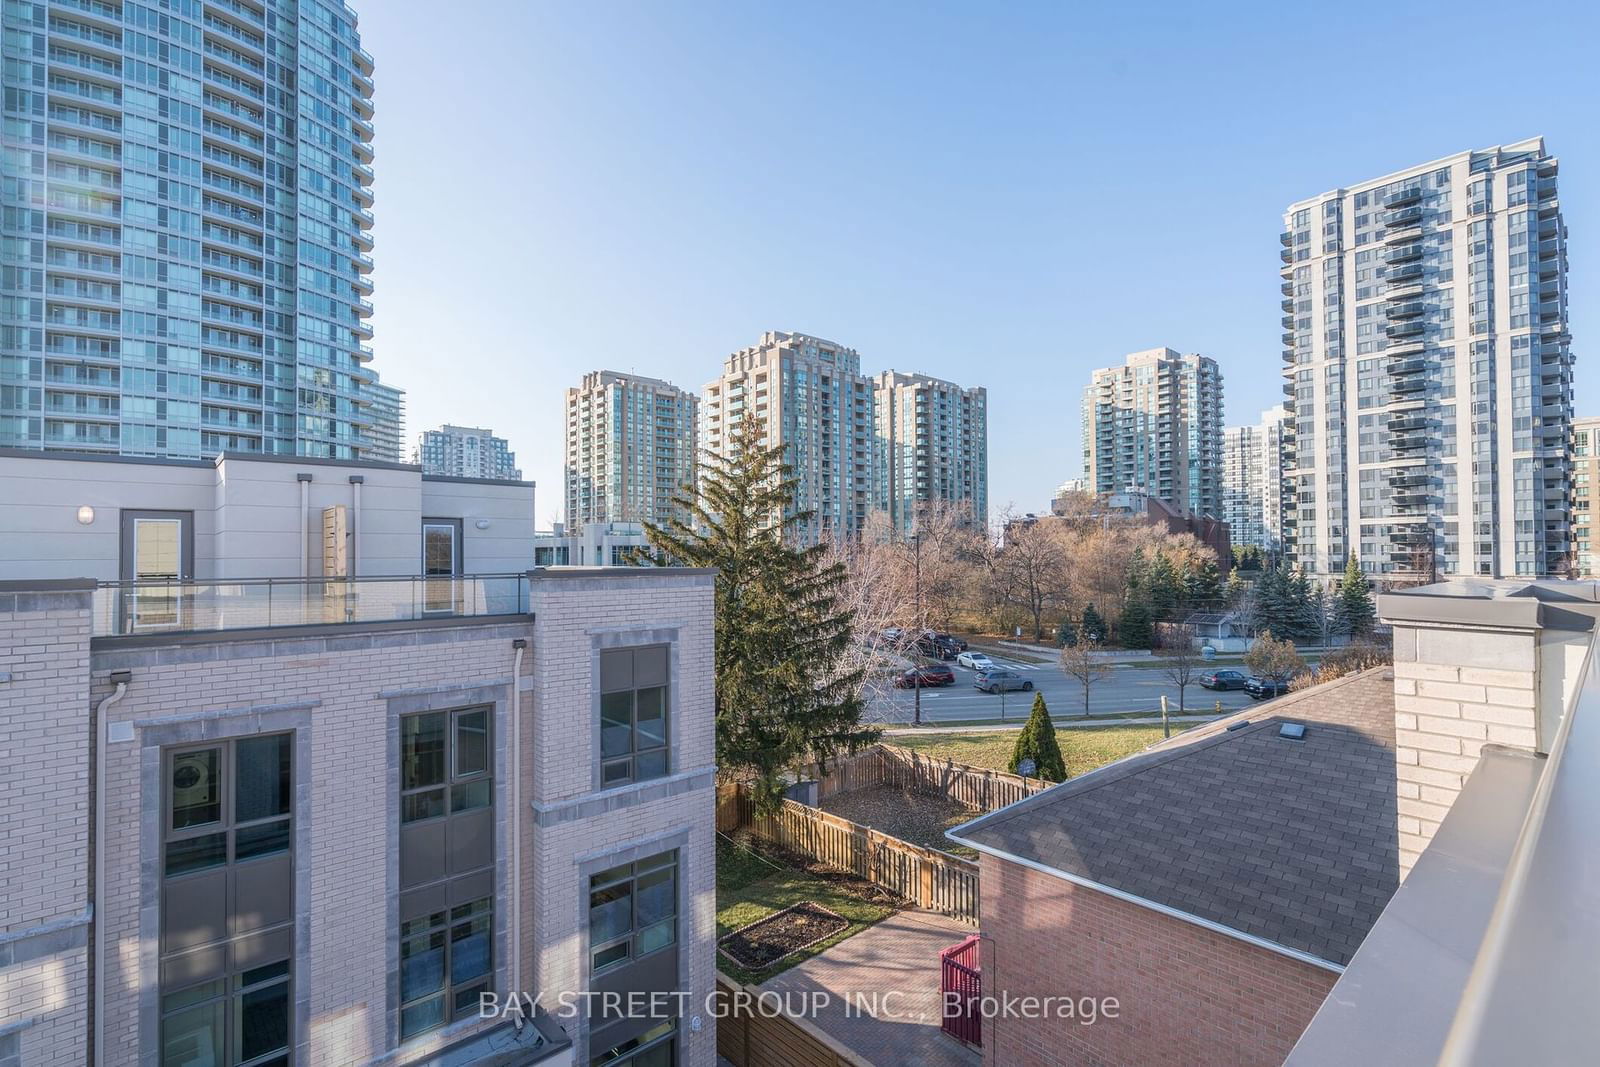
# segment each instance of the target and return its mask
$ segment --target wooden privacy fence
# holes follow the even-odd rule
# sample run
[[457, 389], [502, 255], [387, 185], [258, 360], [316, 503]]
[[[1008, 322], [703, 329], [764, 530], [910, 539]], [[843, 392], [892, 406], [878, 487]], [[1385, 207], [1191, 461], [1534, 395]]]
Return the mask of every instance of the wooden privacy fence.
[[861, 789], [884, 786], [939, 796], [977, 812], [991, 811], [1040, 792], [1052, 784], [1037, 778], [1028, 778], [928, 756], [911, 749], [887, 744], [879, 744], [858, 754], [830, 764], [829, 771], [819, 779], [819, 799]]
[[978, 923], [978, 864], [917, 845], [786, 798], [775, 814], [758, 816], [749, 790], [727, 785], [718, 790], [717, 826], [720, 833], [748, 827], [754, 835], [814, 860], [845, 870], [923, 907], [974, 925]]
[[717, 1054], [737, 1067], [871, 1067], [867, 1062], [830, 1037], [812, 1023], [774, 1010], [775, 995], [769, 993], [763, 1002], [759, 990], [739, 985], [719, 972], [716, 983], [722, 1011], [717, 1020]]

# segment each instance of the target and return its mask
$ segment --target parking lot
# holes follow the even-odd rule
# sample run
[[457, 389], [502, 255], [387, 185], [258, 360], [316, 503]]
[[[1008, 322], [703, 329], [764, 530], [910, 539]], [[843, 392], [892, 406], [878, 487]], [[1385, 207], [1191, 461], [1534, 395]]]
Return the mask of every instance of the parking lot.
[[[922, 689], [922, 720], [931, 723], [959, 721], [1022, 721], [1030, 711], [1035, 692], [982, 693], [973, 687], [974, 672], [951, 661], [947, 664], [957, 676], [953, 687]], [[1109, 665], [1107, 676], [1093, 684], [1090, 693], [1090, 710], [1093, 715], [1133, 712], [1159, 714], [1161, 694], [1168, 694], [1171, 712], [1178, 711], [1178, 689], [1158, 666]], [[1043, 695], [1054, 718], [1083, 715], [1083, 684], [1065, 674], [1056, 663], [1030, 663], [990, 656], [996, 667], [1017, 671]], [[1225, 713], [1257, 704], [1243, 691], [1212, 692], [1194, 683], [1187, 688], [1186, 705], [1189, 714], [1213, 711], [1219, 699]], [[910, 690], [892, 690], [876, 697], [871, 709], [880, 721], [905, 722], [912, 721], [914, 693]], [[1210, 667], [1196, 668], [1197, 676]]]

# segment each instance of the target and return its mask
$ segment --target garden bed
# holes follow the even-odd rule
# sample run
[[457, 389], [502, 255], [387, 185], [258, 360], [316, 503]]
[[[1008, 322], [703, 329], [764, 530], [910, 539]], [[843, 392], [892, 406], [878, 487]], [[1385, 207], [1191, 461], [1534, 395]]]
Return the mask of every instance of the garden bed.
[[793, 906], [804, 904], [820, 907], [846, 920], [847, 925], [822, 935], [820, 939], [793, 950], [760, 968], [740, 965], [724, 952], [724, 973], [740, 983], [757, 984], [799, 963], [905, 907], [908, 902], [878, 886], [848, 873], [798, 856], [741, 831], [732, 836], [717, 835], [717, 924], [719, 939]]
[[753, 971], [764, 971], [784, 958], [809, 947], [851, 926], [850, 920], [813, 902], [805, 901], [763, 917], [719, 939], [719, 951], [736, 965]]

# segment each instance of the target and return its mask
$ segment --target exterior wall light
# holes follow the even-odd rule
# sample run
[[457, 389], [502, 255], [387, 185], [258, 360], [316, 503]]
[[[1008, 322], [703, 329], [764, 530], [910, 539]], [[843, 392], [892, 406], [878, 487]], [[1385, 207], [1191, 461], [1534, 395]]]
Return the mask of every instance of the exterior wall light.
[[76, 518], [78, 523], [84, 525], [91, 525], [95, 520], [95, 510], [92, 506], [84, 505], [77, 508]]
[[481, 518], [475, 521], [474, 525], [476, 529], [483, 530], [490, 528], [490, 520], [485, 518]]

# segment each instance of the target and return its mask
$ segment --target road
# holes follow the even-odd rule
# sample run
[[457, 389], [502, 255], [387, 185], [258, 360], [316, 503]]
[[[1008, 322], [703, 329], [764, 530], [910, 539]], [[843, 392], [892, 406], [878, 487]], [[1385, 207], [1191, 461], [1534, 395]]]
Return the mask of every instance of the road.
[[[1035, 692], [1014, 691], [1004, 694], [989, 694], [973, 689], [974, 672], [950, 662], [957, 679], [953, 687], [922, 690], [922, 720], [928, 723], [960, 721], [1020, 721], [1028, 716]], [[1168, 694], [1171, 713], [1178, 713], [1178, 689], [1160, 668], [1128, 665], [1108, 665], [1109, 675], [1093, 684], [1090, 691], [1090, 710], [1095, 716], [1121, 712], [1159, 713], [1161, 694]], [[1053, 663], [1026, 663], [991, 656], [997, 666], [1018, 671], [1043, 695], [1054, 718], [1078, 717], [1083, 711], [1083, 686]], [[1187, 688], [1186, 710], [1191, 714], [1212, 711], [1220, 698], [1225, 713], [1256, 704], [1243, 690], [1212, 692], [1194, 683]], [[880, 722], [911, 722], [913, 715], [913, 691], [891, 690], [874, 700], [870, 716]]]

